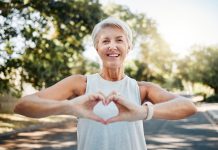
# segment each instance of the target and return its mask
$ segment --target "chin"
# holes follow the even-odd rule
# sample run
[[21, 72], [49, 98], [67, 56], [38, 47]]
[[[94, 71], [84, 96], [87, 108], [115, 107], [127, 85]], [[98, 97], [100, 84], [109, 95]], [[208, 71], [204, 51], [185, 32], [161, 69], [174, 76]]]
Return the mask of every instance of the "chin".
[[107, 63], [106, 67], [109, 68], [113, 69], [120, 68], [123, 66], [122, 63]]

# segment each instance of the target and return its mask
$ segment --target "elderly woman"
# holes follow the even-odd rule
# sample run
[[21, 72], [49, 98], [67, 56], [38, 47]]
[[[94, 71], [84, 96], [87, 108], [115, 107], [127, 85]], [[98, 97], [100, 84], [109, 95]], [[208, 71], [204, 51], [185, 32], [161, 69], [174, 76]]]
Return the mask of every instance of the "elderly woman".
[[124, 61], [128, 53], [132, 47], [132, 33], [128, 25], [119, 19], [111, 18], [107, 18], [96, 25], [92, 33], [94, 45], [103, 63], [100, 72], [92, 75], [73, 75], [66, 78], [52, 86], [33, 94], [22, 97], [15, 108], [14, 112], [30, 117], [37, 118], [46, 117], [52, 115], [72, 115], [78, 117], [78, 150], [146, 150], [146, 146], [143, 129], [143, 120], [148, 120], [152, 118], [160, 119], [175, 120], [184, 118], [196, 113], [196, 108], [190, 100], [184, 97], [173, 94], [152, 83], [144, 81], [137, 81], [124, 74]]

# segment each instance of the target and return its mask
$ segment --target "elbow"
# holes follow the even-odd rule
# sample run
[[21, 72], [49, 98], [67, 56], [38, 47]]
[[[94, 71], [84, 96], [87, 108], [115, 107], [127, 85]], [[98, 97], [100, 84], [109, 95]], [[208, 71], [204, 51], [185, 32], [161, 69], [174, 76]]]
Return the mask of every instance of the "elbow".
[[23, 115], [23, 113], [27, 106], [27, 102], [23, 99], [22, 98], [20, 99], [19, 100], [16, 104], [13, 110], [14, 112], [15, 113]]
[[195, 114], [196, 112], [197, 114], [197, 108], [193, 102], [189, 99], [188, 98], [186, 104], [187, 102], [187, 108], [186, 106], [187, 110], [187, 116], [190, 116]]
[[20, 98], [16, 105], [15, 106], [13, 110], [15, 114], [16, 113], [27, 117], [37, 118], [33, 115], [32, 111], [34, 111], [34, 108], [32, 103], [30, 99], [31, 99], [31, 95], [27, 96]]
[[41, 118], [46, 117], [54, 113], [53, 110], [54, 110], [53, 102], [47, 103], [42, 102], [42, 100], [34, 94], [33, 94], [21, 98], [15, 106], [14, 109], [14, 113], [16, 113], [27, 117], [34, 118]]
[[192, 105], [192, 115], [196, 113], [198, 112], [196, 111], [198, 111], [196, 106], [192, 103], [193, 107]]

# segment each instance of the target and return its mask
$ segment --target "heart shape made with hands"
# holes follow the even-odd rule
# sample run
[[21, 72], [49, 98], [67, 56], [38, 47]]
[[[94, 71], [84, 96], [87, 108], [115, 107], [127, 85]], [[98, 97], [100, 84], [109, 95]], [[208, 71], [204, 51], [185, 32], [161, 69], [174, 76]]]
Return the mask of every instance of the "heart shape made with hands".
[[97, 103], [93, 109], [93, 112], [97, 115], [105, 120], [106, 120], [113, 117], [118, 115], [119, 113], [119, 111], [116, 105], [113, 101], [109, 103], [109, 104], [105, 106], [105, 104], [104, 106], [101, 100], [99, 103]]

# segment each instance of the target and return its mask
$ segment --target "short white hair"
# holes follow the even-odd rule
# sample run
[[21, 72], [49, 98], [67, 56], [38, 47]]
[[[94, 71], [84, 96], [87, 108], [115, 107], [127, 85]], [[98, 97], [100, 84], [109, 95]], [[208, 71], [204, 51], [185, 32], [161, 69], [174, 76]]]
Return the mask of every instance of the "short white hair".
[[119, 19], [112, 17], [108, 17], [110, 18], [107, 18], [103, 20], [97, 24], [95, 26], [92, 32], [92, 39], [94, 47], [97, 49], [98, 40], [97, 37], [100, 31], [104, 28], [108, 26], [115, 26], [123, 30], [127, 37], [127, 39], [129, 46], [130, 50], [132, 47], [132, 31], [128, 25], [123, 21]]

